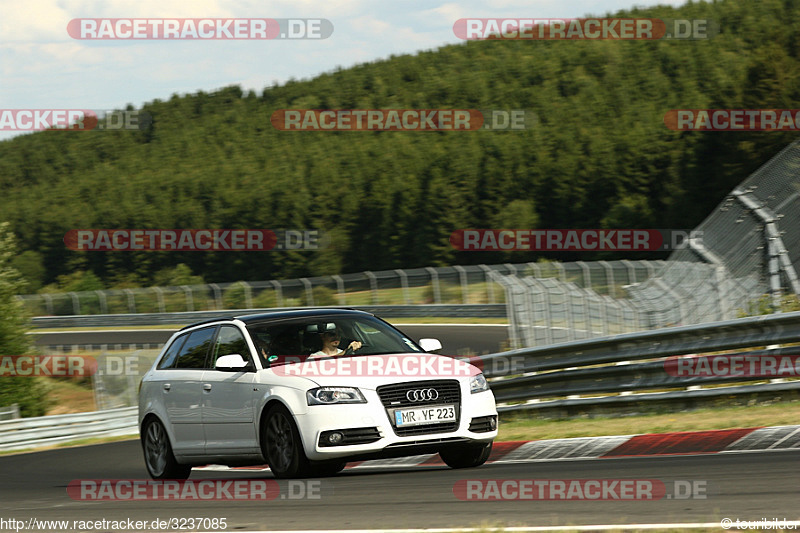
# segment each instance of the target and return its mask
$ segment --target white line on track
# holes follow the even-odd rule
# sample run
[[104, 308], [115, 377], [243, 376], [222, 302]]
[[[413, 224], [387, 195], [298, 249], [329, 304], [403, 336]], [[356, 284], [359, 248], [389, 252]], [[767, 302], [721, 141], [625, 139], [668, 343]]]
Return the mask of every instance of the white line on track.
[[[507, 532], [536, 532], [559, 531], [609, 531], [651, 529], [687, 529], [710, 528], [721, 528], [720, 522], [696, 523], [664, 523], [642, 524], [608, 524], [586, 525], [556, 526], [541, 526], [501, 527], [495, 528], [491, 527], [473, 528], [436, 528], [402, 529], [320, 530], [301, 530], [309, 533], [374, 533], [378, 532], [387, 533], [443, 533], [466, 532], [483, 532], [495, 530]], [[277, 530], [268, 532], [249, 532], [252, 533], [298, 533], [298, 530]], [[800, 526], [800, 521], [786, 521], [787, 526]]]

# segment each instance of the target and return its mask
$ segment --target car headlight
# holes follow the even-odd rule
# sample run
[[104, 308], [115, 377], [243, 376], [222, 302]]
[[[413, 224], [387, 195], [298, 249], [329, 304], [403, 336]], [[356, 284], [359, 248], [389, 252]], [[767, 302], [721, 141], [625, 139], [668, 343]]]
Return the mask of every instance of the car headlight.
[[307, 391], [307, 401], [308, 405], [321, 405], [332, 404], [355, 403], [368, 403], [358, 388], [350, 387], [321, 387], [319, 388], [311, 389]]
[[476, 375], [471, 377], [470, 382], [470, 392], [474, 394], [475, 393], [481, 392], [489, 390], [489, 385], [486, 379], [482, 373]]

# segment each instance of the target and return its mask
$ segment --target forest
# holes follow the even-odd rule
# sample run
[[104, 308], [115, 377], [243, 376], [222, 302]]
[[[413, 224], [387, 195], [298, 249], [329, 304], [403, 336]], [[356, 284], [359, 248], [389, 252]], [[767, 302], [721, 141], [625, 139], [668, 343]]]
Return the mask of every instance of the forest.
[[[293, 80], [255, 92], [233, 86], [154, 100], [137, 109], [153, 118], [149, 127], [137, 131], [39, 132], [0, 141], [0, 222], [9, 222], [21, 251], [13, 261], [25, 280], [23, 292], [99, 289], [187, 283], [277, 279], [407, 267], [533, 261], [540, 259], [582, 260], [627, 258], [611, 253], [458, 252], [449, 243], [451, 232], [467, 228], [693, 228], [740, 182], [795, 138], [793, 132], [718, 132], [674, 131], [665, 126], [664, 117], [672, 109], [791, 109], [800, 107], [800, 26], [800, 3], [789, 0], [721, 0], [682, 6], [632, 9], [612, 16], [715, 20], [721, 32], [710, 39], [643, 41], [575, 41], [497, 40], [471, 41], [331, 71], [307, 80]], [[318, 229], [328, 236], [331, 244], [320, 251], [221, 252], [78, 252], [65, 247], [64, 234], [78, 228], [275, 228]], [[474, 109], [527, 110], [537, 121], [522, 131], [279, 131], [270, 123], [274, 112], [286, 109]]]

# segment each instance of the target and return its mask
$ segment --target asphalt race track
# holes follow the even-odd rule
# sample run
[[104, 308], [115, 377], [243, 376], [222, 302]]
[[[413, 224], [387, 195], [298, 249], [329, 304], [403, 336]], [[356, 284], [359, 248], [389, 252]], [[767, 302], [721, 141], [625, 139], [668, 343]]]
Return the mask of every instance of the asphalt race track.
[[[452, 470], [445, 467], [426, 467], [348, 470], [334, 477], [317, 480], [319, 499], [275, 499], [268, 501], [78, 501], [69, 497], [66, 488], [71, 481], [83, 479], [146, 479], [146, 473], [138, 440], [1, 457], [0, 516], [26, 521], [30, 518], [69, 520], [147, 520], [190, 517], [227, 518], [227, 530], [407, 528], [494, 525], [557, 525], [716, 522], [725, 517], [744, 520], [798, 518], [800, 451], [564, 461], [517, 464], [493, 463], [476, 469]], [[675, 480], [704, 482], [706, 499], [666, 499], [639, 501], [460, 501], [452, 489], [459, 480], [486, 479], [556, 479], [660, 479], [669, 486]], [[195, 470], [190, 479], [252, 479], [273, 483], [270, 472], [219, 472]], [[279, 482], [283, 497], [288, 494], [288, 481]]]
[[[518, 463], [498, 461], [476, 469], [454, 470], [441, 466], [362, 468], [347, 470], [335, 477], [301, 481], [277, 481], [281, 493], [271, 500], [201, 501], [81, 501], [69, 497], [67, 484], [80, 480], [147, 480], [139, 441], [121, 442], [0, 457], [0, 517], [21, 520], [144, 520], [183, 518], [226, 518], [228, 530], [421, 528], [442, 527], [511, 526], [567, 526], [571, 525], [718, 522], [724, 518], [745, 520], [778, 519], [797, 520], [800, 516], [800, 450], [782, 451], [571, 460]], [[682, 499], [669, 496], [653, 500], [543, 500], [461, 501], [454, 489], [460, 481], [487, 480], [601, 480], [642, 479], [663, 481], [668, 490], [676, 484], [701, 484], [704, 498]], [[456, 354], [497, 352], [506, 349], [507, 329], [503, 326], [475, 325], [414, 325], [400, 327], [413, 338], [436, 337], [443, 341], [444, 353]], [[63, 345], [163, 343], [173, 332], [169, 330], [59, 332], [36, 336], [39, 346]], [[248, 480], [275, 485], [269, 471], [230, 471], [194, 470], [190, 480]], [[303, 488], [318, 491], [313, 498], [302, 497]]]
[[[425, 337], [439, 338], [443, 345], [443, 353], [453, 355], [479, 355], [507, 350], [507, 325], [474, 325], [470, 324], [452, 325], [431, 324], [427, 325], [414, 324], [397, 326], [415, 340]], [[34, 332], [37, 345], [41, 347], [53, 346], [92, 345], [98, 347], [102, 345], [137, 344], [163, 344], [175, 331], [170, 329], [156, 329], [152, 330], [117, 330], [95, 331], [63, 331], [48, 333]]]

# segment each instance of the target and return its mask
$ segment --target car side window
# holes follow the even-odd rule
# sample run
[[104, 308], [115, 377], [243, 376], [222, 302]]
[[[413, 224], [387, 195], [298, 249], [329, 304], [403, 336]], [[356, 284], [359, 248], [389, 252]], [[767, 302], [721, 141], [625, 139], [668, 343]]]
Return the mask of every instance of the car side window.
[[180, 351], [177, 362], [176, 368], [189, 369], [201, 369], [205, 368], [205, 363], [208, 352], [213, 340], [217, 328], [214, 326], [193, 331], [188, 337]]
[[213, 355], [210, 361], [209, 368], [214, 368], [217, 359], [225, 355], [238, 354], [242, 356], [245, 361], [251, 362], [249, 349], [245, 338], [237, 326], [224, 325], [220, 329], [214, 349]]
[[189, 335], [185, 334], [176, 338], [172, 344], [169, 347], [160, 361], [157, 369], [165, 369], [173, 367], [181, 348]]

